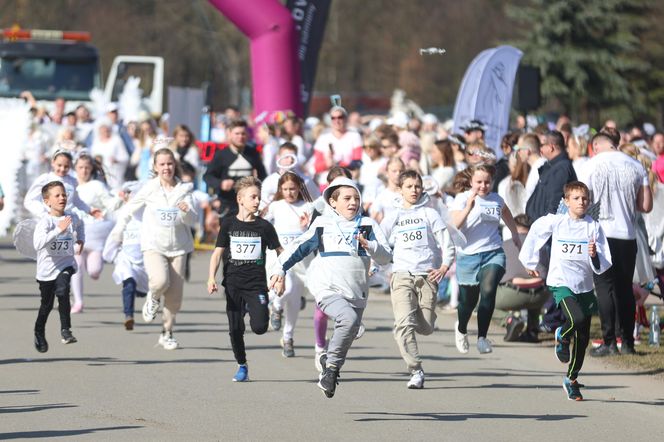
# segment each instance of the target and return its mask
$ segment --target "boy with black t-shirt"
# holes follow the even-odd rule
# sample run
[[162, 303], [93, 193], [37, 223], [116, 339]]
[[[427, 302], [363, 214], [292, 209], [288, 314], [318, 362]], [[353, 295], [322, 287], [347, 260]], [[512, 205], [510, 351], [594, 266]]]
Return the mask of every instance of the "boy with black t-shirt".
[[230, 339], [235, 358], [239, 365], [233, 381], [242, 382], [249, 380], [244, 340], [245, 323], [244, 316], [248, 311], [250, 318], [250, 325], [253, 332], [260, 335], [267, 331], [269, 321], [267, 285], [265, 266], [265, 256], [266, 248], [276, 250], [278, 254], [282, 251], [277, 234], [272, 224], [255, 215], [259, 207], [261, 182], [254, 177], [244, 177], [235, 184], [239, 209], [237, 216], [227, 217], [222, 220], [216, 246], [211, 258], [209, 271], [208, 292], [212, 294], [218, 290], [215, 278], [221, 259], [224, 263], [222, 284], [225, 288]]

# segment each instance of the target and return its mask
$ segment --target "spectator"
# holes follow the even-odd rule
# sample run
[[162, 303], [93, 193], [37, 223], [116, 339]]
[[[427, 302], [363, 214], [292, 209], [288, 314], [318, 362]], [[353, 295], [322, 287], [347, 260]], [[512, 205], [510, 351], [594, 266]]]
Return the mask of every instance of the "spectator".
[[563, 196], [563, 189], [566, 184], [577, 179], [573, 166], [565, 151], [565, 142], [562, 134], [557, 131], [549, 131], [545, 136], [545, 141], [540, 148], [540, 153], [548, 161], [540, 167], [538, 171], [539, 178], [533, 194], [529, 197], [526, 207], [526, 213], [532, 221], [548, 214], [555, 214]]
[[200, 154], [198, 148], [195, 143], [195, 138], [193, 133], [188, 126], [180, 124], [176, 126], [173, 132], [173, 141], [170, 148], [175, 152], [176, 159], [181, 162], [186, 162], [192, 166], [197, 172], [200, 166]]
[[[496, 173], [493, 183], [493, 192], [498, 192], [498, 187], [504, 178], [510, 175], [510, 171], [508, 162], [514, 145], [517, 144], [519, 135], [516, 133], [509, 133], [504, 135], [501, 141], [501, 145], [502, 157], [495, 163]], [[521, 212], [512, 212], [515, 213], [523, 213]]]
[[591, 144], [596, 155], [585, 164], [580, 178], [590, 188], [593, 203], [599, 203], [599, 222], [607, 238], [611, 255], [621, 259], [615, 259], [612, 267], [602, 274], [594, 276], [604, 343], [591, 351], [591, 356], [604, 356], [618, 353], [616, 338], [621, 328], [622, 333], [622, 354], [634, 354], [634, 342], [632, 333], [634, 327], [636, 306], [632, 290], [632, 283], [637, 252], [635, 219], [637, 211], [650, 212], [652, 208], [652, 197], [646, 172], [639, 162], [616, 150], [616, 146], [620, 141], [620, 134], [615, 130], [604, 129], [593, 137]]
[[545, 163], [546, 159], [541, 156], [540, 151], [540, 147], [541, 145], [539, 137], [533, 133], [523, 134], [519, 139], [517, 150], [522, 160], [526, 160], [530, 166], [530, 172], [525, 186], [527, 199], [532, 195], [539, 180], [539, 174], [538, 169]]
[[219, 211], [222, 216], [237, 214], [238, 207], [234, 186], [235, 182], [246, 176], [256, 176], [261, 180], [266, 177], [266, 172], [258, 152], [253, 146], [247, 144], [247, 123], [243, 120], [237, 120], [230, 123], [227, 136], [230, 143], [227, 148], [216, 151], [208, 166], [204, 179], [208, 187], [208, 191], [217, 193], [220, 204]]
[[[525, 185], [530, 169], [528, 162], [521, 159], [519, 155], [511, 154], [509, 160], [509, 165], [510, 175], [502, 180], [498, 187], [498, 195], [504, 199], [505, 203], [512, 213], [517, 214], [525, 214], [526, 204], [527, 201], [526, 196]], [[503, 239], [510, 239], [509, 229], [503, 228]]]
[[452, 147], [452, 143], [447, 139], [445, 140], [440, 140], [435, 142], [435, 145], [431, 152], [431, 165], [432, 167], [431, 174], [438, 184], [440, 189], [448, 189], [452, 184], [456, 171], [454, 159], [454, 153]]
[[[518, 259], [519, 252], [513, 240], [509, 239], [503, 242], [503, 247], [506, 257], [506, 272], [498, 286], [496, 296], [496, 308], [505, 311], [519, 311], [527, 308], [527, 321], [514, 314], [510, 314], [507, 319], [507, 329], [504, 341], [538, 342], [539, 318], [540, 312], [549, 295], [543, 279], [539, 277], [531, 277]], [[529, 229], [530, 223], [526, 214], [517, 215], [514, 219], [521, 242], [524, 241]]]
[[652, 150], [657, 157], [652, 166], [652, 169], [656, 174], [660, 182], [664, 183], [664, 133], [658, 132], [653, 135], [652, 141]]
[[[352, 160], [361, 160], [363, 143], [360, 134], [347, 128], [347, 118], [348, 114], [345, 108], [339, 106], [335, 106], [330, 110], [331, 126], [331, 131], [321, 134], [318, 138], [314, 146], [314, 169], [316, 174], [325, 174], [332, 166], [337, 165], [344, 167], [348, 166]], [[323, 176], [319, 182], [325, 181]]]

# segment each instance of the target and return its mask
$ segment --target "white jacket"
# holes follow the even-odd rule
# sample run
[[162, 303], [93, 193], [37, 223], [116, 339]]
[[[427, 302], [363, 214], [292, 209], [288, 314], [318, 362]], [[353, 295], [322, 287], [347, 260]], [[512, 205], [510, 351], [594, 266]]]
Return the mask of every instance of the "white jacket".
[[[118, 215], [117, 223], [113, 231], [114, 241], [122, 242], [121, 234], [134, 213], [144, 208], [141, 230], [141, 248], [142, 252], [151, 251], [156, 251], [168, 257], [178, 256], [194, 251], [191, 227], [195, 226], [198, 218], [191, 194], [193, 187], [192, 183], [184, 183], [178, 180], [176, 185], [170, 192], [166, 192], [161, 186], [159, 178], [154, 178], [146, 183], [123, 208]], [[186, 212], [181, 211], [177, 206], [183, 200], [191, 209]]]

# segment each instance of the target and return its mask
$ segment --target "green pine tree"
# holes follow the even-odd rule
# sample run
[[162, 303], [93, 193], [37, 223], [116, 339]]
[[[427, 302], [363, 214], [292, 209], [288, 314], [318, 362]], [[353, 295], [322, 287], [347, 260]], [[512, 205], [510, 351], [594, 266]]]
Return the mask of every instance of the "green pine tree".
[[566, 112], [599, 122], [600, 110], [622, 111], [621, 117], [631, 119], [646, 112], [647, 96], [643, 88], [645, 83], [642, 79], [650, 67], [650, 62], [641, 54], [642, 38], [649, 25], [648, 15], [651, 10], [651, 0], [529, 0], [523, 5], [507, 5], [506, 14], [518, 23], [522, 30], [521, 39], [510, 43], [524, 51], [523, 63], [539, 67], [541, 75], [541, 92], [544, 100], [558, 101]]

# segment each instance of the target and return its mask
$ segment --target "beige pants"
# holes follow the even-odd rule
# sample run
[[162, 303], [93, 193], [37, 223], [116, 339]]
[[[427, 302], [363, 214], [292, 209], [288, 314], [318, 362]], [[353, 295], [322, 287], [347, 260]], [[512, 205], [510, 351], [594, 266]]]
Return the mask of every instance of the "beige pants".
[[412, 275], [406, 271], [392, 274], [391, 283], [391, 298], [395, 320], [394, 336], [402, 356], [410, 371], [421, 370], [422, 361], [418, 349], [415, 333], [429, 335], [433, 333], [436, 317], [435, 308], [437, 297], [438, 284], [428, 280], [426, 275]]
[[182, 255], [175, 257], [167, 257], [155, 251], [146, 251], [144, 254], [144, 263], [149, 281], [149, 289], [152, 295], [153, 299], [159, 301], [162, 296], [164, 297], [164, 306], [162, 316], [164, 330], [171, 331], [175, 320], [175, 316], [181, 307], [183, 294], [184, 276], [186, 260], [186, 255]]

